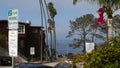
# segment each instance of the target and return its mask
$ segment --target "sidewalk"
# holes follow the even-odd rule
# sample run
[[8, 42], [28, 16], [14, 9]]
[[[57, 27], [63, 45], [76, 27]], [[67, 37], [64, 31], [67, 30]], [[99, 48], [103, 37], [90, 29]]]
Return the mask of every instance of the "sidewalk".
[[51, 62], [47, 63], [43, 63], [43, 65], [53, 66], [51, 67], [53, 67], [59, 63], [60, 62]]

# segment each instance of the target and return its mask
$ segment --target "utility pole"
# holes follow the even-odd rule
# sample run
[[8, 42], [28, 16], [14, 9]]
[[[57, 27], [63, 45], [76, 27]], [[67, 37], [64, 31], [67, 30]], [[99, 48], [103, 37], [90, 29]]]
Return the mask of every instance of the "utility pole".
[[[40, 9], [41, 15], [41, 26], [42, 28], [43, 26], [43, 13], [42, 4], [42, 0], [39, 0]], [[40, 55], [41, 59], [40, 57], [42, 63], [43, 59], [42, 61], [43, 54], [42, 56], [43, 52], [42, 54], [43, 50], [43, 47], [42, 49], [43, 45], [43, 43], [42, 39], [43, 41], [42, 37], [43, 39], [42, 34], [42, 29], [41, 27], [40, 35], [41, 33], [40, 37], [41, 35], [41, 48], [40, 46], [41, 53], [41, 57]]]

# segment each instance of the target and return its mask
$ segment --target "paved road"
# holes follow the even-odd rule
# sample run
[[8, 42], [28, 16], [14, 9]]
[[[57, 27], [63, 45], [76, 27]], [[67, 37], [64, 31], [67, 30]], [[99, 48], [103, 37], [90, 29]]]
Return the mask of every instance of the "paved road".
[[[42, 65], [46, 65], [54, 67], [55, 65], [59, 63], [60, 62], [52, 62], [48, 63], [45, 63]], [[0, 68], [12, 68], [12, 66], [0, 66]]]
[[[55, 65], [65, 60], [63, 59], [65, 58], [59, 58], [59, 60], [55, 62], [43, 63], [43, 65], [46, 65], [54, 67]], [[0, 68], [12, 68], [12, 66], [0, 66]], [[39, 61], [37, 62], [33, 62], [35, 63], [39, 63]]]
[[60, 62], [52, 62], [50, 63], [46, 63], [42, 65], [46, 65], [51, 66], [53, 67]]

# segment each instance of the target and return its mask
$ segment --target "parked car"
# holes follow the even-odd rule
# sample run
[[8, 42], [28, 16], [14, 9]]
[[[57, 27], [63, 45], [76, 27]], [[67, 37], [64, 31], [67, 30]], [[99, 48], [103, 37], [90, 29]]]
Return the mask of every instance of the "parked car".
[[58, 55], [59, 58], [63, 58], [63, 55], [61, 54]]
[[53, 68], [53, 67], [45, 65], [34, 63], [21, 63], [23, 64], [15, 65], [15, 68]]
[[0, 65], [3, 66], [11, 66], [12, 64], [12, 58], [7, 56], [1, 56], [0, 59]]

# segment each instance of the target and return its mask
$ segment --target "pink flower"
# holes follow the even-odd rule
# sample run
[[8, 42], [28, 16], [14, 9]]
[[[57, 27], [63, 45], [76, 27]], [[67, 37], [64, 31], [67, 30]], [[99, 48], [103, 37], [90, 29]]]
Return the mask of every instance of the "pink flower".
[[102, 25], [104, 21], [104, 17], [102, 16], [98, 18], [97, 21], [98, 25], [101, 26]]
[[97, 11], [99, 15], [99, 18], [97, 20], [98, 25], [101, 26], [103, 24], [104, 20], [103, 14], [104, 12], [103, 13], [103, 8], [99, 8]]

